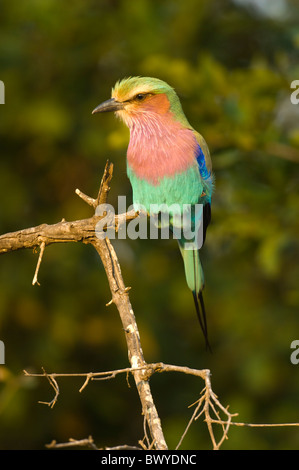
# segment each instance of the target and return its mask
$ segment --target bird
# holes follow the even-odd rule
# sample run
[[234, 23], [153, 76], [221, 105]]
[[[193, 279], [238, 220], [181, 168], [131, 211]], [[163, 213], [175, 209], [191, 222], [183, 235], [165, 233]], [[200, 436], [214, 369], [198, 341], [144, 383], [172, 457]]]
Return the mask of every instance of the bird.
[[[171, 223], [171, 228], [174, 234], [179, 233], [177, 239], [184, 263], [186, 282], [192, 292], [196, 311], [207, 349], [212, 350], [209, 341], [205, 306], [203, 296], [205, 281], [199, 254], [199, 250], [205, 242], [207, 228], [211, 220], [211, 201], [214, 188], [214, 178], [211, 158], [208, 146], [203, 136], [190, 125], [185, 115], [179, 98], [174, 88], [164, 81], [158, 78], [135, 76], [137, 77], [127, 77], [116, 82], [112, 89], [111, 98], [97, 106], [91, 113], [113, 112], [129, 128], [130, 138], [127, 153], [127, 174], [132, 187], [134, 208], [143, 207], [149, 214], [151, 207], [163, 204], [163, 208], [180, 207], [180, 216], [185, 213], [183, 208], [188, 207], [193, 232], [197, 230], [199, 215], [201, 222], [202, 243], [199, 248], [195, 234], [191, 244], [182, 231], [178, 232], [175, 222]], [[170, 215], [170, 220], [175, 221], [175, 210]], [[198, 213], [193, 209], [198, 207], [202, 208]]]

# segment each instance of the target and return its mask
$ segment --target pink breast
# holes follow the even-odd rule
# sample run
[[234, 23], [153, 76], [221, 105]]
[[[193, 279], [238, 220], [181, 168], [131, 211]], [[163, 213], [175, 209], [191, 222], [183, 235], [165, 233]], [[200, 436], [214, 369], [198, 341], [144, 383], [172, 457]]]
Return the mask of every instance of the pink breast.
[[153, 184], [158, 184], [160, 179], [164, 177], [170, 177], [176, 174], [184, 171], [194, 164], [195, 160], [196, 150], [198, 143], [191, 129], [183, 128], [179, 122], [175, 121], [170, 113], [163, 114], [163, 115], [152, 112], [147, 112], [136, 115], [130, 124], [130, 141], [127, 153], [127, 157], [129, 166], [139, 178], [144, 179]]

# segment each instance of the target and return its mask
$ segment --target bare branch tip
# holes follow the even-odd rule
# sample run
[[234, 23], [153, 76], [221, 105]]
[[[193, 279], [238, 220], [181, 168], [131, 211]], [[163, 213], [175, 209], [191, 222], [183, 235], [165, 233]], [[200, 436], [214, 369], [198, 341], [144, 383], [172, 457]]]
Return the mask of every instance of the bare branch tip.
[[127, 287], [123, 290], [122, 294], [124, 294], [128, 293], [131, 289], [131, 287], [127, 286], [129, 287]]
[[85, 202], [90, 206], [94, 208], [96, 208], [97, 204], [97, 200], [85, 194], [80, 190], [77, 188], [75, 191], [76, 194]]
[[80, 394], [83, 391], [88, 384], [90, 380], [91, 379], [93, 374], [92, 373], [88, 373], [90, 374], [87, 374], [86, 379], [83, 384], [79, 390]]
[[37, 279], [38, 275], [38, 274], [43, 256], [45, 248], [46, 245], [44, 241], [40, 244], [40, 251], [38, 260], [34, 276], [32, 282], [33, 287], [35, 285], [41, 286]]

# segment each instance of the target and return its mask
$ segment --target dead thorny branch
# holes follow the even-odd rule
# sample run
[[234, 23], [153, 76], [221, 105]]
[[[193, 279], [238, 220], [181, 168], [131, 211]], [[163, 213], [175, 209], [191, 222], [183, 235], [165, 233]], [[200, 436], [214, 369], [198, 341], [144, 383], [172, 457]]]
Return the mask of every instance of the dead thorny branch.
[[[232, 418], [237, 414], [231, 414], [220, 402], [212, 389], [209, 370], [199, 370], [161, 363], [147, 364], [143, 356], [139, 333], [130, 299], [128, 294], [130, 287], [126, 287], [123, 280], [118, 259], [113, 246], [108, 238], [99, 237], [95, 227], [101, 218], [95, 213], [91, 218], [69, 222], [64, 220], [54, 225], [45, 224], [0, 236], [0, 254], [25, 248], [40, 249], [38, 260], [32, 284], [39, 285], [38, 275], [45, 249], [48, 245], [55, 243], [80, 242], [93, 245], [101, 258], [107, 277], [111, 293], [111, 299], [106, 305], [115, 304], [119, 312], [127, 343], [129, 360], [131, 367], [112, 371], [69, 374], [48, 373], [43, 369], [43, 374], [35, 374], [24, 371], [26, 376], [45, 377], [54, 391], [54, 398], [49, 402], [40, 402], [52, 408], [55, 404], [60, 393], [57, 379], [61, 377], [82, 377], [84, 381], [79, 391], [83, 391], [90, 381], [101, 380], [108, 380], [114, 378], [119, 374], [133, 375], [141, 403], [144, 422], [144, 438], [139, 441], [140, 448], [133, 449], [167, 449], [160, 420], [152, 395], [149, 383], [150, 378], [154, 373], [169, 372], [177, 372], [200, 377], [204, 382], [204, 387], [198, 400], [191, 406], [195, 407], [191, 417], [180, 439], [176, 448], [180, 447], [192, 423], [203, 416], [207, 426], [214, 449], [219, 449], [227, 437], [231, 425], [244, 426], [298, 426], [299, 423], [260, 425], [233, 422]], [[96, 211], [99, 204], [106, 203], [113, 171], [113, 165], [107, 162], [96, 200], [76, 189], [76, 194]], [[97, 449], [91, 437], [79, 441], [71, 439], [66, 443], [57, 444], [54, 440], [47, 448], [56, 448], [80, 446]], [[138, 214], [133, 211], [117, 215], [113, 223], [116, 230], [127, 221], [135, 218]], [[213, 425], [221, 426], [222, 433], [218, 441], [215, 436]], [[132, 447], [125, 445], [108, 449], [131, 449]]]
[[[80, 242], [92, 245], [100, 256], [106, 273], [112, 297], [108, 305], [115, 304], [119, 312], [127, 343], [129, 360], [142, 408], [142, 412], [149, 434], [148, 445], [154, 444], [154, 449], [168, 449], [163, 433], [160, 420], [151, 392], [148, 377], [143, 367], [146, 363], [143, 356], [139, 333], [131, 303], [128, 294], [129, 288], [125, 286], [117, 256], [109, 239], [99, 235], [96, 229], [97, 224], [102, 217], [95, 214], [91, 218], [77, 221], [69, 222], [63, 220], [57, 224], [51, 225], [43, 224], [39, 226], [3, 235], [0, 238], [0, 254], [24, 248], [33, 248], [40, 247], [40, 252], [34, 277], [33, 284], [38, 284], [37, 278], [45, 248], [50, 244], [66, 242]], [[106, 203], [113, 171], [113, 165], [107, 161], [97, 198], [93, 199], [78, 190], [76, 192], [81, 198], [95, 209], [101, 204]], [[136, 217], [135, 211], [123, 214], [119, 214], [114, 222], [116, 230], [123, 223]], [[55, 392], [55, 396], [51, 402], [46, 404], [52, 407], [56, 402], [59, 390], [55, 377], [44, 373]], [[86, 377], [85, 387], [90, 377]]]
[[[154, 373], [171, 372], [176, 372], [195, 376], [201, 378], [204, 382], [204, 387], [201, 392], [199, 398], [188, 408], [195, 407], [191, 417], [175, 449], [179, 449], [192, 423], [202, 417], [206, 423], [213, 447], [213, 450], [219, 450], [224, 441], [228, 438], [228, 433], [231, 426], [248, 427], [298, 427], [299, 423], [257, 424], [237, 422], [232, 419], [239, 414], [229, 412], [221, 403], [212, 389], [210, 377], [210, 371], [207, 369], [201, 370], [193, 369], [186, 367], [160, 363], [148, 363], [138, 369], [143, 371], [150, 378]], [[81, 393], [90, 381], [103, 380], [110, 380], [120, 374], [134, 374], [137, 369], [126, 368], [103, 372], [85, 373], [46, 373], [45, 369], [41, 374], [24, 371], [25, 375], [32, 377], [46, 377], [55, 392], [54, 398], [49, 402], [38, 402], [53, 407], [58, 398], [59, 390], [56, 378], [68, 377], [81, 377], [86, 379], [79, 390]], [[150, 441], [147, 430], [147, 423], [144, 417], [144, 438], [139, 443], [142, 449], [149, 450], [154, 447], [155, 441]], [[72, 439], [69, 443], [62, 444], [50, 443], [49, 448], [57, 447], [84, 446], [90, 447], [86, 440], [76, 441]], [[220, 426], [222, 433], [218, 439], [215, 436], [213, 425]], [[120, 446], [108, 449], [120, 449], [131, 448], [130, 446]]]
[[[56, 379], [60, 377], [82, 377], [86, 379], [79, 390], [81, 393], [90, 381], [99, 380], [109, 380], [116, 377], [117, 375], [130, 373], [134, 375], [137, 371], [142, 373], [149, 379], [154, 373], [171, 372], [178, 372], [199, 377], [204, 380], [205, 385], [200, 398], [192, 406], [196, 405], [195, 410], [176, 448], [179, 448], [192, 422], [197, 419], [203, 414], [205, 418], [213, 445], [213, 449], [219, 449], [227, 435], [231, 422], [231, 418], [236, 415], [230, 414], [222, 405], [213, 391], [211, 386], [209, 370], [203, 370], [191, 369], [187, 367], [177, 366], [161, 363], [153, 363], [149, 364], [145, 364], [141, 367], [135, 368], [127, 368], [102, 372], [74, 374], [64, 373], [47, 373], [44, 369], [42, 374], [24, 372], [26, 376], [35, 377], [46, 377], [48, 381], [54, 390], [55, 394], [54, 398], [49, 402], [38, 402], [53, 407], [57, 400], [59, 392], [59, 388]], [[144, 420], [144, 442], [139, 442], [143, 448], [149, 449], [154, 446], [154, 440], [151, 440], [148, 434], [148, 421], [145, 415]], [[214, 435], [212, 424], [218, 424], [220, 423], [223, 429], [223, 437], [217, 442]], [[221, 410], [227, 417], [227, 421], [221, 421], [220, 414]], [[211, 412], [215, 415], [217, 419], [212, 418]], [[66, 444], [67, 447], [75, 444], [71, 443]]]

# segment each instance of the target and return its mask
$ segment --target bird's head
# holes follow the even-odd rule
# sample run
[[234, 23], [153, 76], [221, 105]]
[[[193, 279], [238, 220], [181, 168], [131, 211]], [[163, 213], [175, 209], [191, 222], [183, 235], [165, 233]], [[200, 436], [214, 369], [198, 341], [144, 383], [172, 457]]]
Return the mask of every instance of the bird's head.
[[148, 77], [130, 77], [117, 82], [112, 90], [112, 98], [102, 103], [93, 110], [93, 114], [101, 112], [114, 111], [130, 128], [132, 123], [138, 119], [150, 114], [163, 115], [170, 113], [174, 119], [178, 120], [185, 125], [187, 122], [181, 107], [180, 101], [173, 88], [160, 79]]

